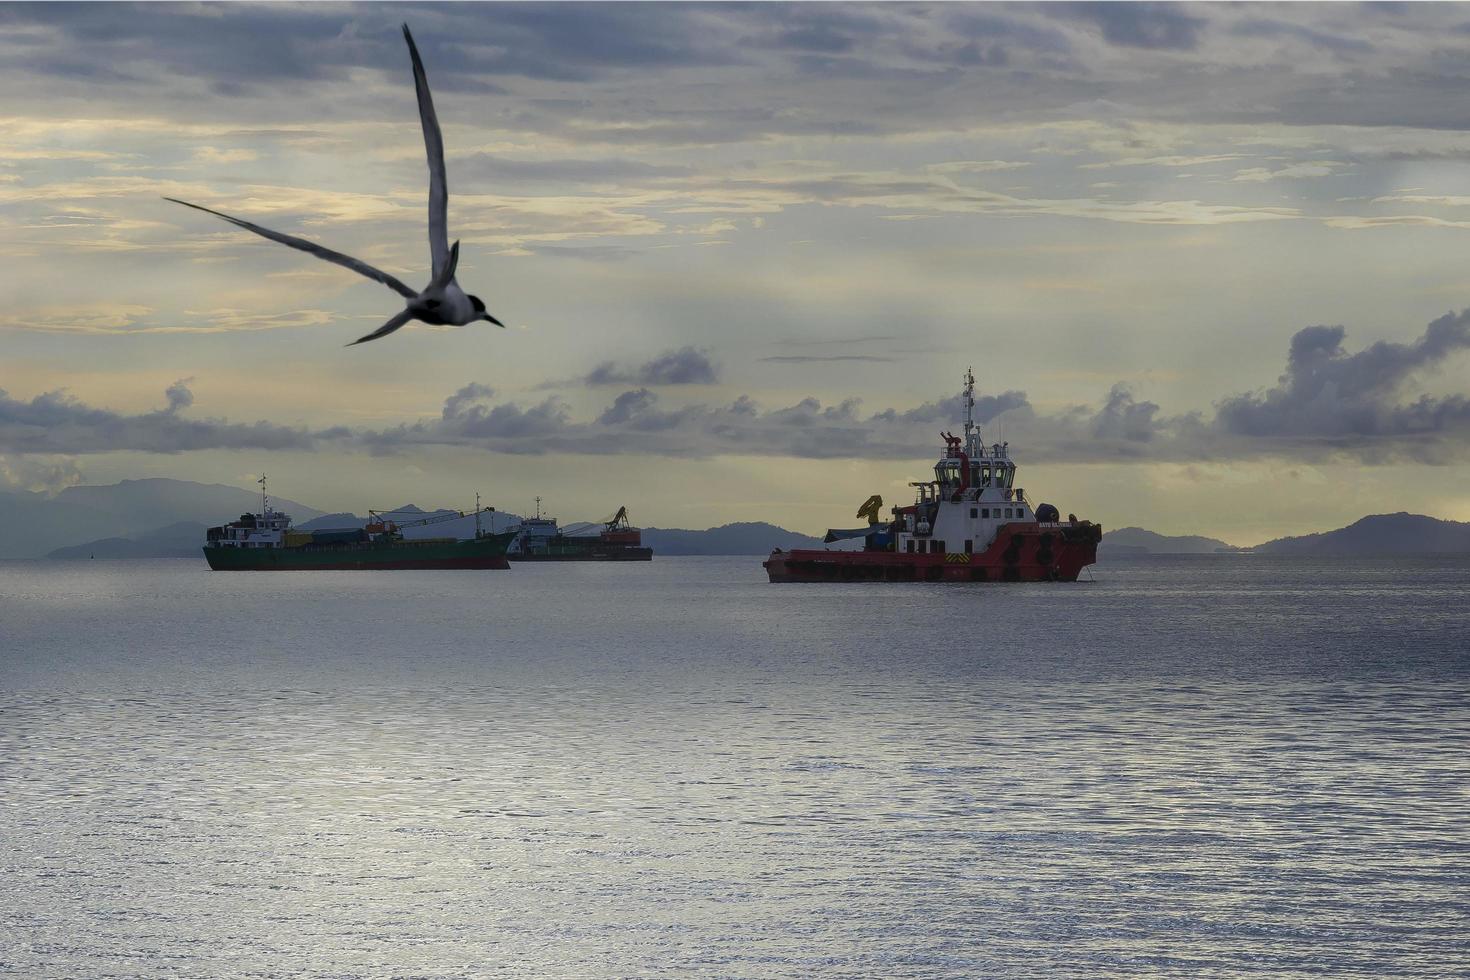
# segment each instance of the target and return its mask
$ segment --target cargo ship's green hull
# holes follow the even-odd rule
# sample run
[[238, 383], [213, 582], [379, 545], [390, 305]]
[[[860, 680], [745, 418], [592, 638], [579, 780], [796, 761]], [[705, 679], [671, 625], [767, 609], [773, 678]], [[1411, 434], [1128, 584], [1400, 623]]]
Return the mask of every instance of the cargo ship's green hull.
[[505, 569], [509, 567], [504, 551], [516, 534], [508, 532], [466, 540], [406, 540], [292, 547], [249, 548], [206, 546], [203, 550], [210, 569], [251, 571], [268, 570], [394, 570], [417, 569]]

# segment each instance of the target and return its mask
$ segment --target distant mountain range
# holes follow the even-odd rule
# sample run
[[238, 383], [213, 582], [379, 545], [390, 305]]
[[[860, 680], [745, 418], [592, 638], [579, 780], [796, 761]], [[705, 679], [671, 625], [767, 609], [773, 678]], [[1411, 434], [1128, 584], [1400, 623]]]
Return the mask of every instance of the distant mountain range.
[[1425, 516], [1401, 512], [1365, 517], [1349, 526], [1328, 532], [1275, 539], [1250, 549], [1259, 554], [1303, 556], [1349, 556], [1470, 553], [1470, 523], [1441, 520]]
[[[0, 558], [133, 558], [198, 556], [206, 528], [259, 509], [259, 493], [235, 487], [165, 479], [144, 479], [103, 486], [73, 486], [52, 497], [20, 491], [0, 491]], [[1470, 524], [1400, 513], [1368, 516], [1347, 527], [1318, 534], [1280, 538], [1249, 549], [1236, 549], [1217, 539], [1199, 536], [1166, 536], [1138, 527], [1121, 528], [1103, 535], [1100, 559], [1148, 555], [1206, 554], [1247, 550], [1257, 554], [1356, 556], [1470, 552]], [[643, 541], [661, 555], [765, 555], [773, 549], [821, 547], [820, 539], [762, 522], [738, 522], [704, 530], [643, 528]], [[328, 513], [291, 500], [272, 498], [276, 507], [293, 515], [298, 526], [308, 529], [363, 526], [367, 518], [348, 513]], [[404, 531], [408, 537], [471, 536], [474, 524], [473, 516]], [[482, 517], [482, 526], [499, 532], [522, 521], [519, 515], [500, 512]], [[425, 511], [407, 504], [401, 514], [436, 515], [450, 511]]]
[[76, 559], [99, 558], [109, 559], [132, 558], [187, 557], [199, 555], [205, 536], [207, 525], [195, 522], [179, 522], [142, 534], [135, 538], [121, 537], [109, 537], [81, 544], [53, 549], [46, 557], [58, 559]]
[[1219, 552], [1236, 550], [1223, 541], [1201, 536], [1168, 536], [1137, 527], [1127, 527], [1104, 533], [1099, 552], [1101, 558], [1154, 554], [1211, 554]]
[[[259, 510], [259, 493], [234, 487], [163, 479], [129, 480], [113, 485], [69, 488], [53, 497], [27, 492], [0, 492], [0, 558], [50, 557], [63, 559], [197, 557], [207, 528]], [[706, 530], [645, 528], [642, 537], [660, 555], [768, 554], [773, 548], [819, 547], [820, 540], [766, 523], [736, 523]], [[296, 526], [307, 530], [364, 526], [368, 518], [345, 512], [330, 513], [290, 500], [272, 497], [273, 506], [294, 516]], [[471, 537], [475, 528], [473, 516], [403, 530], [406, 537]], [[482, 516], [482, 528], [500, 532], [522, 522], [518, 514], [499, 512]], [[393, 513], [401, 519], [452, 514], [447, 510], [426, 511], [410, 503]]]
[[1346, 527], [1322, 533], [1279, 538], [1248, 548], [1235, 548], [1215, 539], [1193, 536], [1164, 536], [1135, 526], [1104, 534], [1099, 553], [1100, 558], [1148, 555], [1241, 552], [1266, 555], [1368, 557], [1373, 556], [1423, 554], [1470, 554], [1470, 524], [1399, 512], [1365, 517]]
[[[103, 486], [81, 486], [66, 488], [53, 497], [22, 491], [0, 491], [0, 558], [41, 557], [56, 549], [101, 539], [128, 538], [153, 534], [182, 521], [213, 526], [247, 511], [259, 509], [260, 494], [236, 487], [165, 479], [141, 479]], [[291, 500], [277, 499], [277, 505], [300, 518], [309, 519], [323, 512]]]

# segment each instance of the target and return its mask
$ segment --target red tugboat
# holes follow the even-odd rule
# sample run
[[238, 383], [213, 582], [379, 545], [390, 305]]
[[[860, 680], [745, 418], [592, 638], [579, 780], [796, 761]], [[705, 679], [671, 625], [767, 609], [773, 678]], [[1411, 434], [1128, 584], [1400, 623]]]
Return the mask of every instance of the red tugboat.
[[864, 538], [862, 551], [798, 550], [773, 552], [764, 564], [771, 582], [886, 581], [1075, 581], [1083, 568], [1095, 562], [1102, 526], [1070, 516], [1062, 522], [1056, 507], [1042, 502], [1033, 508], [1023, 489], [1015, 486], [1015, 468], [1004, 442], [986, 447], [973, 417], [974, 376], [966, 371], [964, 437], [941, 433], [947, 448], [935, 467], [935, 480], [909, 484], [917, 490], [915, 504], [892, 508], [892, 521], [880, 524], [881, 497], [871, 497], [857, 513], [870, 521], [866, 528], [828, 530], [826, 542]]

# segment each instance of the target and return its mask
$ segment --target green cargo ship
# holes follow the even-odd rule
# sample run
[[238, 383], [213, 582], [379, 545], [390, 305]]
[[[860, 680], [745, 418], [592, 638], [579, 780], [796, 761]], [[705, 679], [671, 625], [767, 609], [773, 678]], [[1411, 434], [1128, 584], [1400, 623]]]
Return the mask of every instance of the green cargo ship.
[[[595, 535], [580, 533], [563, 533], [554, 518], [541, 516], [541, 497], [536, 497], [536, 517], [523, 519], [508, 550], [507, 557], [512, 561], [650, 561], [653, 556], [652, 548], [642, 546], [640, 529], [631, 526], [625, 507], [620, 507], [613, 517], [602, 522], [600, 532]], [[599, 525], [592, 523], [580, 527], [593, 529]]]
[[244, 514], [236, 522], [208, 529], [204, 554], [211, 570], [392, 570], [415, 569], [507, 569], [506, 549], [518, 532], [495, 533], [480, 531], [479, 515], [495, 511], [490, 506], [473, 512], [477, 524], [473, 539], [444, 538], [405, 539], [401, 530], [471, 516], [458, 512], [398, 523], [375, 511], [365, 527], [310, 531], [292, 529], [290, 515], [271, 510], [268, 498], [262, 490], [262, 509], [260, 514]]

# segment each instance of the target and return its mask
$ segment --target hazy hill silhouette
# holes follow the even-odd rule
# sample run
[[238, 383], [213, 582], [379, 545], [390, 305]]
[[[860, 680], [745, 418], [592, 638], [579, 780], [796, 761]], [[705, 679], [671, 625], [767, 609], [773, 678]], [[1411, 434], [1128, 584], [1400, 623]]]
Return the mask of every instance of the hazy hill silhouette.
[[1253, 552], [1270, 555], [1357, 556], [1462, 553], [1470, 553], [1470, 523], [1449, 521], [1404, 512], [1368, 516], [1344, 528], [1316, 534], [1280, 538], [1255, 546]]

